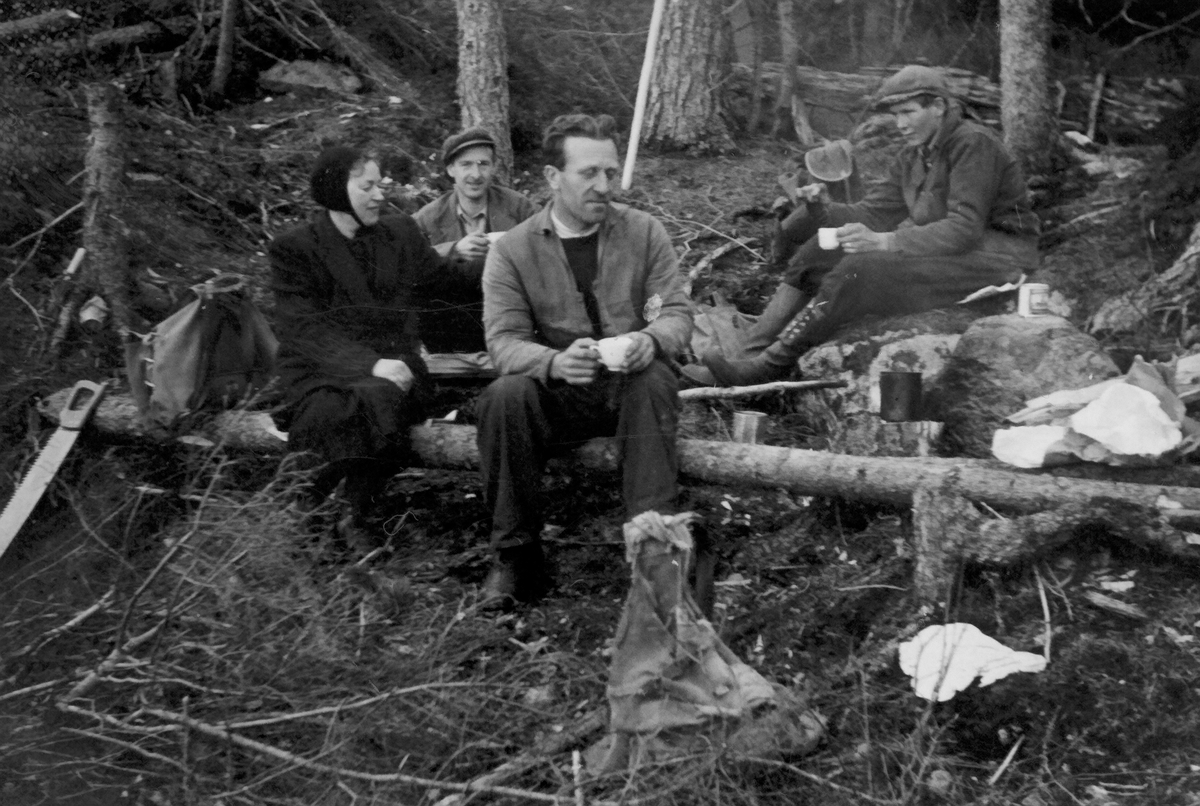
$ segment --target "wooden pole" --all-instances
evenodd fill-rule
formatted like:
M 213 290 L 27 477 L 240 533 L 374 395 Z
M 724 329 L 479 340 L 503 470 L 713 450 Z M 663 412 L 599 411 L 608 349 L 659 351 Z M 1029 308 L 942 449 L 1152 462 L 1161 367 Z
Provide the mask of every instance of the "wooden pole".
M 649 87 L 666 0 L 655 0 L 649 29 L 648 38 L 635 104 L 634 114 L 621 184 L 621 190 L 629 190 L 632 183 L 633 170 L 637 155 L 648 96 Z

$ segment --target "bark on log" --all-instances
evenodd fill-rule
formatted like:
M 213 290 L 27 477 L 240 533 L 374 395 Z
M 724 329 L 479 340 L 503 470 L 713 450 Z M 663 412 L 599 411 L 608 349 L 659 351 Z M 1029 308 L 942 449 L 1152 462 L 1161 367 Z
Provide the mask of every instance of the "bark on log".
M 1130 501 L 1096 497 L 1086 502 L 1071 502 L 1034 514 L 1010 518 L 999 518 L 983 514 L 954 487 L 921 487 L 913 494 L 913 540 L 916 563 L 914 575 L 914 593 L 921 602 L 946 601 L 959 564 L 964 561 L 1001 566 L 1013 565 L 1074 541 L 1084 531 L 1103 531 L 1145 548 L 1149 548 L 1192 563 L 1200 562 L 1200 546 L 1189 544 L 1186 533 L 1172 526 L 1156 506 L 1134 504 Z
M 66 9 L 56 9 L 26 18 L 0 23 L 0 41 L 4 41 L 37 35 L 57 33 L 77 25 L 83 17 L 73 11 Z
M 1200 510 L 1200 488 L 1080 479 L 1010 469 L 982 460 L 917 457 L 867 457 L 770 446 L 700 440 L 679 439 L 681 471 L 686 476 L 708 483 L 786 489 L 801 495 L 838 497 L 878 504 L 910 505 L 915 492 L 922 488 L 951 490 L 967 499 L 1020 513 L 1036 512 L 1067 505 L 1089 506 L 1096 499 L 1159 510 L 1160 500 L 1173 502 L 1184 510 Z M 410 433 L 415 452 L 427 466 L 463 469 L 478 468 L 475 427 L 445 424 L 415 426 Z M 219 414 L 198 431 L 208 439 L 234 449 L 279 453 L 285 445 L 262 428 L 264 414 L 232 411 Z M 128 395 L 106 394 L 91 422 L 101 432 L 133 438 L 149 437 Z M 571 460 L 587 469 L 616 470 L 617 445 L 613 439 L 593 439 L 572 453 Z M 45 399 L 41 412 L 55 420 L 69 393 L 65 389 Z
M 109 82 L 87 85 L 86 92 L 91 129 L 90 146 L 85 158 L 86 177 L 83 198 L 85 209 L 83 244 L 88 257 L 81 287 L 94 287 L 107 301 L 112 312 L 112 324 L 120 334 L 134 329 L 134 316 L 131 305 L 128 248 L 124 218 L 126 197 L 125 172 L 127 153 L 122 108 L 123 99 L 117 87 Z

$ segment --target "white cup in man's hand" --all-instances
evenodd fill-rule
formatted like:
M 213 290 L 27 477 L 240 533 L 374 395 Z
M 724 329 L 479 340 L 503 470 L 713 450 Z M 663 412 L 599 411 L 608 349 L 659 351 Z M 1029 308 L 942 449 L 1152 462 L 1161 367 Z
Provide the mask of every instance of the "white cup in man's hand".
M 625 362 L 629 348 L 632 344 L 632 339 L 627 336 L 601 338 L 596 344 L 596 349 L 602 362 L 611 371 L 617 371 L 621 370 Z
M 840 244 L 837 232 L 837 228 L 830 227 L 828 228 L 818 228 L 818 242 L 821 249 L 828 250 L 837 249 Z

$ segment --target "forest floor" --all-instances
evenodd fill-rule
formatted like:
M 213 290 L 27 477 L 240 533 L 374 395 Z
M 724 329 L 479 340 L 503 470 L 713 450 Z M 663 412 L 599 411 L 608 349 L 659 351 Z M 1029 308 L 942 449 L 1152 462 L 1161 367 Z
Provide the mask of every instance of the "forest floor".
M 487 565 L 488 516 L 475 473 L 414 468 L 390 480 L 387 550 L 363 558 L 332 542 L 330 513 L 301 513 L 293 501 L 306 478 L 286 461 L 180 444 L 113 443 L 87 433 L 69 458 L 32 521 L 0 563 L 0 802 L 7 804 L 433 804 L 513 759 L 526 761 L 473 803 L 578 802 L 570 752 L 602 737 L 609 650 L 628 584 L 618 479 L 556 464 L 547 473 L 547 543 L 558 583 L 543 602 L 497 618 L 474 609 Z M 659 804 L 931 803 L 1200 805 L 1200 641 L 1200 575 L 1100 532 L 1018 568 L 966 568 L 957 602 L 935 610 L 914 604 L 909 511 L 760 490 L 686 483 L 683 503 L 702 517 L 718 552 L 715 628 L 735 654 L 823 714 L 828 734 L 816 752 L 804 757 L 734 755 L 714 746 L 581 785 L 583 801 Z M 135 262 L 168 277 L 173 293 L 217 271 L 236 271 L 263 285 L 265 240 L 307 211 L 305 169 L 321 138 L 340 131 L 390 143 L 402 192 L 427 199 L 438 179 L 429 136 L 381 99 L 327 104 L 283 97 L 198 120 L 135 109 Z M 748 312 L 757 312 L 779 279 L 763 269 L 776 176 L 795 161 L 791 145 L 763 138 L 721 157 L 645 156 L 628 199 L 664 220 L 687 268 L 733 237 L 746 242 L 696 279 L 697 300 L 718 292 Z M 1071 319 L 1082 326 L 1100 302 L 1163 270 L 1177 245 L 1157 242 L 1137 201 L 1152 193 L 1166 163 L 1159 148 L 1105 148 L 1107 172 L 1044 204 L 1046 281 L 1075 303 Z M 119 373 L 114 345 L 75 338 L 59 363 L 40 360 L 46 331 L 30 324 L 53 291 L 56 262 L 33 262 L 0 297 L 0 341 L 10 369 L 0 395 L 4 497 L 50 431 L 32 409 L 35 399 L 84 377 L 98 380 Z M 935 705 L 916 697 L 895 659 L 899 642 L 940 621 L 967 621 L 1011 647 L 1050 655 L 1045 672 L 1015 675 Z M 815 432 L 782 400 L 766 408 L 776 425 L 768 444 L 812 444 Z M 696 414 L 709 437 L 727 427 L 733 406 L 717 402 Z M 1101 592 L 1141 609 L 1143 617 L 1123 617 L 1091 605 L 1088 592 Z M 1109 344 L 1115 355 L 1171 350 L 1160 338 Z M 438 404 L 470 414 L 471 389 L 443 389 Z M 70 240 L 55 233 L 43 247 L 69 256 Z M 542 183 L 526 170 L 516 183 L 538 197 Z

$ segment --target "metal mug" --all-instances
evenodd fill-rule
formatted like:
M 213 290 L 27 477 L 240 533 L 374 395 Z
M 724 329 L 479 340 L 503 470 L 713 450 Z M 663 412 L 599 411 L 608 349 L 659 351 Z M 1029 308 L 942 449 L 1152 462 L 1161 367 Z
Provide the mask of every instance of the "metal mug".
M 920 372 L 902 371 L 887 371 L 880 373 L 880 416 L 882 420 L 892 422 L 916 421 L 922 419 L 922 376 Z

